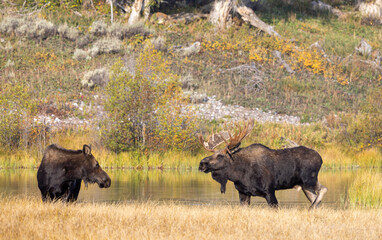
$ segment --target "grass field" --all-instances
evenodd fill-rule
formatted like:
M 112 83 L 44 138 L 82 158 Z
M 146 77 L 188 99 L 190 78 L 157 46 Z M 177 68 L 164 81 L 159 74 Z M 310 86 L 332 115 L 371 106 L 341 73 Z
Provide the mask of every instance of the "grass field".
M 223 205 L 205 206 L 186 206 L 173 203 L 160 204 L 156 202 L 107 204 L 83 203 L 66 205 L 61 203 L 43 204 L 39 198 L 17 198 L 1 197 L 0 202 L 1 207 L 0 224 L 0 239 L 342 239 L 382 239 L 382 209 L 376 210 L 338 210 L 320 209 L 310 212 L 305 209 L 287 209 L 273 210 L 266 207 L 247 207 Z

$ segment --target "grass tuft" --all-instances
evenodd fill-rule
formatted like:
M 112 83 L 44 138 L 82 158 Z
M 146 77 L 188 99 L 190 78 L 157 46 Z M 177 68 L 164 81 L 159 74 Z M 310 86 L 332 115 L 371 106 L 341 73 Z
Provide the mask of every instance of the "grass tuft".
M 370 170 L 370 171 L 362 173 L 357 175 L 354 181 L 349 188 L 349 200 L 350 206 L 354 208 L 358 207 L 369 208 L 382 208 L 382 174 L 374 172 Z

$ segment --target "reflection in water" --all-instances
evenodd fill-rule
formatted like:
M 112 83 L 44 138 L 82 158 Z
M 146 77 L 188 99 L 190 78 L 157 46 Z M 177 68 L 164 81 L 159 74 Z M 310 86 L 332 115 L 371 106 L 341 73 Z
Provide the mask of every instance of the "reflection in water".
M 164 171 L 156 170 L 143 171 L 129 170 L 106 170 L 112 180 L 111 188 L 105 189 L 100 189 L 96 184 L 90 185 L 87 190 L 83 184 L 79 196 L 79 201 L 84 202 L 111 202 L 144 201 L 150 200 L 159 201 L 167 201 L 180 202 L 186 204 L 239 204 L 238 194 L 232 182 L 227 183 L 227 190 L 225 194 L 220 194 L 220 185 L 212 179 L 210 174 L 205 174 L 195 170 L 189 171 L 168 170 Z M 36 170 L 0 170 L 0 193 L 3 195 L 25 195 L 40 196 L 40 192 L 37 186 Z M 341 203 L 346 196 L 346 192 L 349 185 L 356 175 L 363 170 L 355 171 L 322 171 L 319 175 L 319 181 L 329 189 L 322 202 L 323 206 L 336 208 L 341 207 Z M 299 206 L 304 207 L 308 207 L 309 203 L 302 191 L 298 192 L 295 190 L 286 190 L 275 192 L 281 207 Z M 258 197 L 252 197 L 251 204 L 266 204 L 265 199 Z

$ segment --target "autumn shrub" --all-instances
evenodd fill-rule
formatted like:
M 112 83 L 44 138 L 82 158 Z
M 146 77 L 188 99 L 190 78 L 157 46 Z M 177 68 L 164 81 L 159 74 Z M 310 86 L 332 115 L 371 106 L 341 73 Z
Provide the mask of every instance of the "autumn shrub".
M 19 147 L 26 147 L 30 144 L 31 138 L 36 130 L 33 122 L 33 118 L 36 113 L 36 103 L 32 100 L 27 87 L 22 84 L 14 83 L 4 83 L 0 88 L 0 149 L 7 151 Z
M 183 102 L 181 89 L 178 76 L 171 72 L 168 61 L 164 58 L 162 53 L 157 51 L 148 41 L 146 47 L 137 57 L 135 67 L 133 72 L 127 70 L 121 59 L 115 63 L 111 70 L 110 80 L 106 88 L 107 98 L 105 105 L 108 115 L 103 128 L 103 137 L 108 148 L 118 152 L 135 149 L 153 149 L 157 150 L 180 149 L 192 148 L 194 139 L 193 134 L 195 130 L 195 119 L 192 113 L 186 111 L 186 106 Z
M 382 147 L 382 115 L 377 113 L 378 114 L 368 113 L 360 113 L 356 115 L 348 114 L 341 114 L 338 127 L 339 133 L 337 137 L 337 141 L 346 143 L 347 145 L 362 150 L 360 149 L 371 147 L 373 146 L 378 147 Z

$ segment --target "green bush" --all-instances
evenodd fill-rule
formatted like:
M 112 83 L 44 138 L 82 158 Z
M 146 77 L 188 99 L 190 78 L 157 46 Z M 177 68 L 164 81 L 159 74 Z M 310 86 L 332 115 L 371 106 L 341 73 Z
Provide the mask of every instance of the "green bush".
M 140 148 L 160 150 L 193 148 L 195 127 L 195 118 L 191 113 L 186 111 L 185 105 L 182 99 L 182 93 L 177 75 L 171 73 L 168 61 L 163 57 L 162 53 L 157 51 L 149 42 L 144 50 L 136 60 L 134 72 L 128 72 L 124 67 L 122 60 L 117 61 L 112 68 L 110 80 L 106 88 L 108 98 L 105 104 L 105 108 L 108 113 L 108 117 L 104 123 L 103 132 L 103 136 L 106 146 L 112 150 L 117 152 Z

